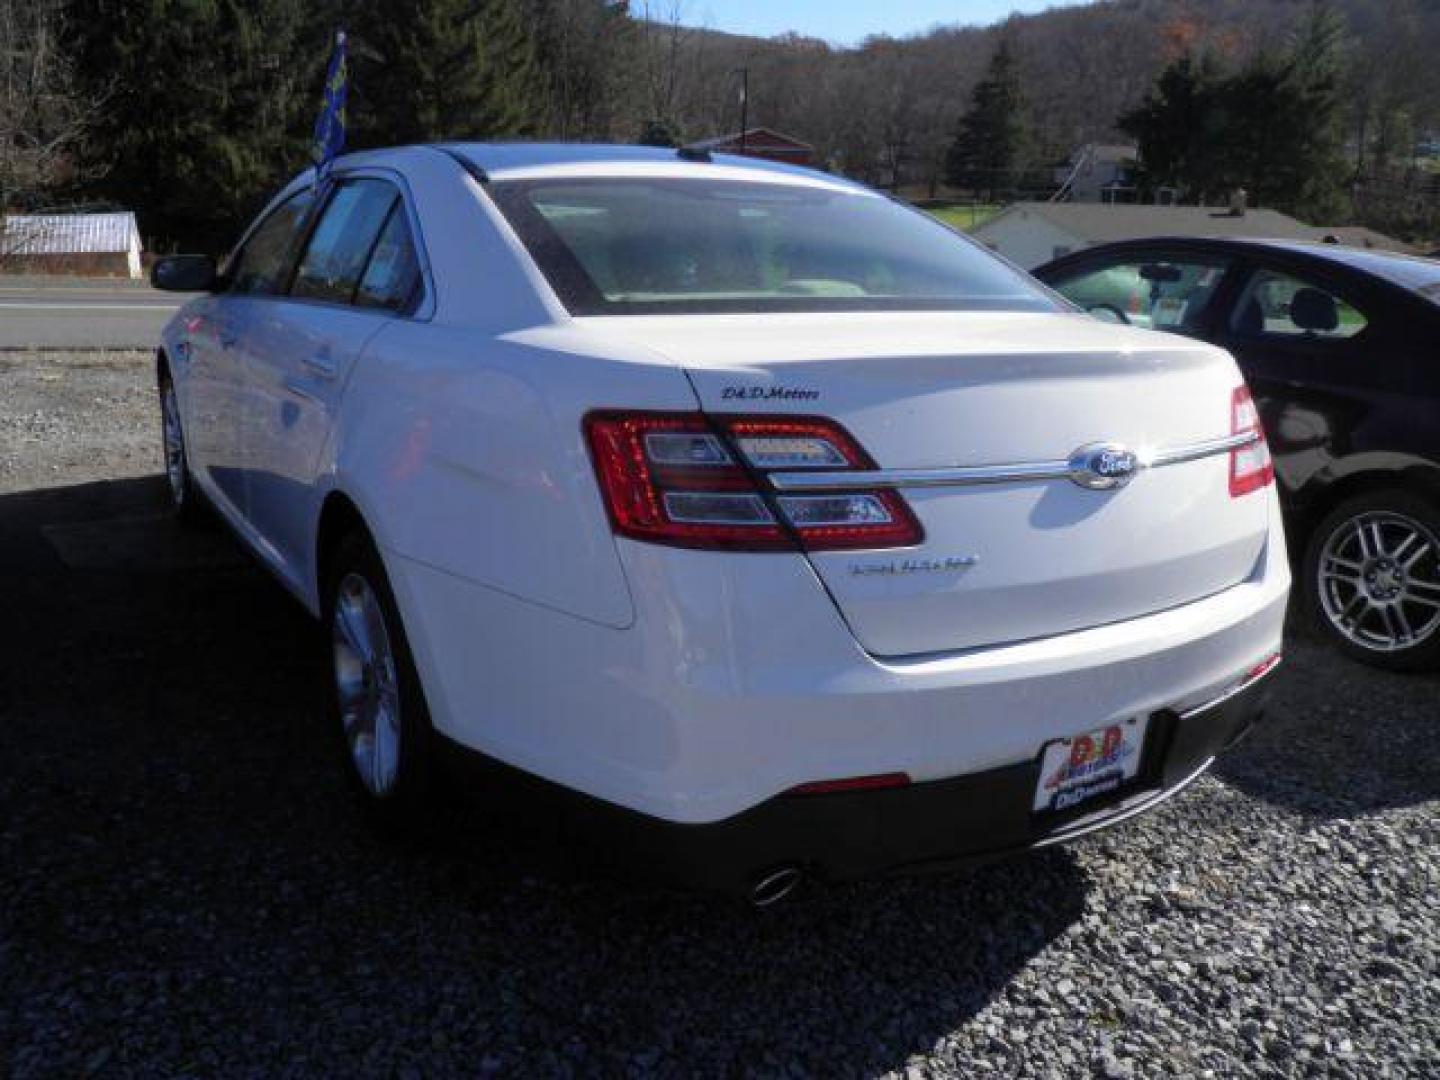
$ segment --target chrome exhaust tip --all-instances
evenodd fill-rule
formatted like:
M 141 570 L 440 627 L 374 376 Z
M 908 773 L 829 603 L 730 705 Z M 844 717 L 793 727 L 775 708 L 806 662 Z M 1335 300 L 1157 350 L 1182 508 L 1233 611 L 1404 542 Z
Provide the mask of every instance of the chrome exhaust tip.
M 763 875 L 752 885 L 749 895 L 750 903 L 757 908 L 766 908 L 777 904 L 790 895 L 803 879 L 803 874 L 799 867 L 791 865 L 774 870 Z

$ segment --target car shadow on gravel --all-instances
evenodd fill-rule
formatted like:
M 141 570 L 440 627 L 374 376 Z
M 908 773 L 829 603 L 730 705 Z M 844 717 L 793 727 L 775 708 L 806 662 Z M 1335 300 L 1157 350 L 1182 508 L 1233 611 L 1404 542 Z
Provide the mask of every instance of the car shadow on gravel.
M 0 881 L 0 1070 L 16 1076 L 42 1073 L 475 1074 L 866 1074 L 902 1067 L 982 1010 L 1028 962 L 1078 922 L 1090 882 L 1067 851 L 1048 851 L 964 873 L 813 889 L 777 909 L 759 913 L 728 900 L 617 883 L 570 869 L 489 826 L 494 817 L 468 800 L 450 808 L 449 827 L 423 847 L 380 842 L 364 828 L 344 788 L 331 736 L 318 721 L 322 650 L 310 619 L 215 527 L 184 535 L 162 514 L 162 480 L 148 477 L 0 496 L 0 644 L 8 661 L 0 692 L 6 751 L 0 758 Z
M 1265 718 L 1241 743 L 1221 757 L 1215 771 L 1221 779 L 1250 796 L 1307 816 L 1323 819 L 1344 819 L 1440 799 L 1440 673 L 1398 674 L 1370 668 L 1354 662 L 1327 645 L 1301 618 L 1293 616 L 1287 626 L 1286 661 L 1275 677 Z

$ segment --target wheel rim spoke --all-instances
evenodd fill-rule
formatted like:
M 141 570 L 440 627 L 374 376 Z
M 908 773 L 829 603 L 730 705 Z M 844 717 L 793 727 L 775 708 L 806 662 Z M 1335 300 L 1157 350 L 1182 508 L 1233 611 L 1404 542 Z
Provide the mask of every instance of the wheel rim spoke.
M 1383 556 L 1389 554 L 1385 544 L 1381 523 L 1377 521 L 1371 521 L 1368 527 L 1373 549 L 1376 555 Z
M 1404 635 L 1397 623 L 1396 618 L 1395 608 L 1389 605 L 1378 605 L 1377 610 L 1384 629 L 1385 636 L 1392 642 L 1404 641 Z
M 1416 552 L 1401 564 L 1403 569 L 1408 573 L 1412 572 L 1414 567 L 1432 550 L 1430 546 L 1427 542 Z
M 373 650 L 363 617 L 356 611 L 354 603 L 342 603 L 339 609 L 336 624 L 346 641 L 354 651 L 362 664 L 373 663 Z
M 1363 593 L 1357 593 L 1340 613 L 1339 617 L 1342 622 L 1352 625 L 1357 625 L 1370 606 L 1368 599 Z
M 1367 560 L 1377 557 L 1380 553 L 1374 550 L 1371 543 L 1371 539 L 1363 522 L 1353 525 L 1355 535 L 1358 540 L 1361 551 Z

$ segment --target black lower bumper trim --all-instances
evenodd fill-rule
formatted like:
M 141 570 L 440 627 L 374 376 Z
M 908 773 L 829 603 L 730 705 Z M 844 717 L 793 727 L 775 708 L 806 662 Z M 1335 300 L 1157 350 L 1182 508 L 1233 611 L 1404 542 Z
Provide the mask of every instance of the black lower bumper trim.
M 498 764 L 444 739 L 448 760 L 473 780 L 477 767 L 486 773 L 475 785 L 507 802 L 509 818 L 516 810 L 585 861 L 681 886 L 745 891 L 761 874 L 790 865 L 828 881 L 899 872 L 919 871 L 994 859 L 1017 851 L 1063 842 L 1124 820 L 1157 805 L 1202 775 L 1219 752 L 1242 736 L 1263 712 L 1265 688 L 1258 682 L 1205 709 L 1181 715 L 1166 711 L 1153 714 L 1140 776 L 1101 802 L 1086 804 L 1067 814 L 1037 815 L 1030 810 L 1039 774 L 1039 759 L 959 777 L 896 788 L 812 795 L 782 795 L 723 821 L 696 825 L 665 821 L 566 789 Z

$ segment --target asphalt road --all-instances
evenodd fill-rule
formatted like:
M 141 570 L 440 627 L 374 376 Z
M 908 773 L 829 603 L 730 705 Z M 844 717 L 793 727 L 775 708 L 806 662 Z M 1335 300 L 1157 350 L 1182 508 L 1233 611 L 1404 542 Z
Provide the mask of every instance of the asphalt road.
M 100 279 L 52 279 L 0 276 L 0 349 L 35 348 L 152 348 L 161 329 L 185 298 L 155 290 L 143 283 Z
M 216 527 L 181 531 L 164 511 L 152 359 L 146 355 L 0 357 L 0 733 L 0 1077 L 175 1076 L 940 1077 L 1438 1077 L 1440 1060 L 1440 674 L 1403 678 L 1363 669 L 1302 635 L 1291 640 L 1268 719 L 1207 778 L 1163 808 L 1102 835 L 970 872 L 810 889 L 770 912 L 614 879 L 550 854 L 541 823 L 492 817 L 469 791 L 431 844 L 387 845 L 366 828 L 342 784 L 337 736 L 320 721 L 325 647 L 312 621 Z

